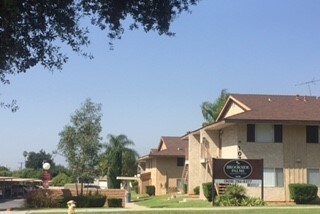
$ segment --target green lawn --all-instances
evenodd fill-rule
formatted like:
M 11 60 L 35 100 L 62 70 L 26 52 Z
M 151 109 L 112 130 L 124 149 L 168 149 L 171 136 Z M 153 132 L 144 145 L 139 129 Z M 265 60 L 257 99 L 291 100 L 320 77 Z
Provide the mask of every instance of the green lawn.
M 180 196 L 176 196 L 176 198 L 172 198 L 171 196 L 158 196 L 156 197 L 149 197 L 135 203 L 139 205 L 144 206 L 151 208 L 180 208 L 199 207 L 212 207 L 212 204 L 207 201 L 195 199 L 187 198 L 189 197 Z
M 124 213 L 137 214 L 190 214 L 194 213 L 199 214 L 244 214 L 309 214 L 320 213 L 320 205 L 299 206 L 293 205 L 284 207 L 279 205 L 277 206 L 273 205 L 269 205 L 262 207 L 212 207 L 212 204 L 207 201 L 189 198 L 187 196 L 179 195 L 175 197 L 167 196 L 162 196 L 152 197 L 140 196 L 137 198 L 138 195 L 133 195 L 132 199 L 134 203 L 143 206 L 151 208 L 147 210 L 141 211 L 131 211 L 127 209 L 119 209 L 122 211 L 115 210 L 111 208 L 101 209 L 90 209 L 90 212 L 83 209 L 76 209 L 77 214 L 91 213 L 104 214 L 111 214 L 109 213 L 118 214 Z M 49 209 L 44 212 L 40 210 L 32 210 L 28 213 L 51 214 L 66 213 L 67 209 L 62 209 L 60 210 L 52 210 L 52 213 Z
M 86 212 L 76 211 L 77 214 L 91 213 L 92 214 L 111 214 L 109 213 L 116 214 L 126 213 L 135 214 L 185 214 L 183 213 L 190 214 L 194 213 L 199 214 L 213 214 L 211 213 L 218 214 L 309 214 L 320 213 L 320 208 L 293 208 L 289 209 L 283 208 L 262 208 L 264 209 L 258 208 L 251 208 L 250 209 L 246 209 L 224 210 L 179 210 L 181 211 L 173 210 L 165 210 L 161 211 L 157 210 L 145 211 L 137 211 L 115 212 L 110 211 L 102 212 L 104 211 L 95 212 L 89 211 L 91 212 Z M 63 212 L 43 212 L 43 214 L 56 214 L 61 213 Z M 41 214 L 41 211 L 36 213 Z

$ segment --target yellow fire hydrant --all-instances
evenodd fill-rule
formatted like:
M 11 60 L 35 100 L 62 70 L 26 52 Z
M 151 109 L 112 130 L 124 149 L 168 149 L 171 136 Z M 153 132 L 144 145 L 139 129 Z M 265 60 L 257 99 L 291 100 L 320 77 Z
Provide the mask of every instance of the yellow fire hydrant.
M 76 204 L 75 206 L 75 201 L 71 200 L 67 202 L 68 208 L 68 214 L 75 214 L 75 210 Z

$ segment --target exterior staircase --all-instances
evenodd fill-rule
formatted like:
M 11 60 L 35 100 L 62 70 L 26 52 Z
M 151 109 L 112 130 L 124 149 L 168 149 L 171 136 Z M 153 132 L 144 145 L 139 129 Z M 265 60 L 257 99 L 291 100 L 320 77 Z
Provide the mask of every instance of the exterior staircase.
M 215 184 L 215 188 L 218 196 L 224 194 L 226 189 L 230 184 L 226 184 L 223 183 L 219 184 Z

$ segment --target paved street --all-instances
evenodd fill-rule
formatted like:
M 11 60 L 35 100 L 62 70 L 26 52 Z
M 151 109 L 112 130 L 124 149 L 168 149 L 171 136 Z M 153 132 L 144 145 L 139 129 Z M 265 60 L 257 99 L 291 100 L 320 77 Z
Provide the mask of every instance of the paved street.
M 0 209 L 1 211 L 6 210 L 9 208 L 18 208 L 23 207 L 24 203 L 24 199 L 1 199 L 0 202 Z

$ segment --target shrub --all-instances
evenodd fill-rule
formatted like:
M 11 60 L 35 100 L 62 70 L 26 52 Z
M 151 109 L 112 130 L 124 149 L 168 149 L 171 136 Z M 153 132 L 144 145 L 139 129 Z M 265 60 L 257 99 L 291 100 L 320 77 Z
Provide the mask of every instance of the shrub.
M 49 190 L 41 189 L 33 191 L 32 191 L 28 193 L 25 201 L 28 208 L 51 208 L 58 207 L 60 206 L 60 202 L 62 198 L 62 196 L 60 195 L 55 194 L 55 193 Z
M 74 196 L 64 197 L 61 201 L 60 207 L 65 207 L 67 203 L 69 200 L 73 200 L 76 202 L 76 206 L 80 208 L 83 207 L 103 207 L 106 201 L 106 196 L 97 194 L 92 195 L 88 194 L 90 195 Z
M 138 181 L 133 181 L 132 184 L 132 188 L 137 195 L 139 192 L 139 186 Z
M 213 183 L 211 182 L 207 182 L 209 183 L 204 183 L 202 184 L 204 195 L 209 202 L 211 202 L 213 197 L 212 190 L 213 192 Z
M 155 194 L 155 186 L 151 185 L 150 186 L 146 186 L 146 193 L 150 196 L 154 196 Z
M 110 198 L 107 200 L 108 206 L 109 207 L 122 207 L 122 199 L 116 198 Z
M 317 198 L 318 187 L 316 185 L 310 184 L 289 184 L 290 196 L 291 199 L 293 199 L 295 203 L 299 204 L 303 204 L 310 203 Z
M 52 191 L 45 189 L 37 189 L 39 190 L 32 191 L 27 194 L 26 201 L 26 206 L 30 208 L 51 208 L 66 207 L 69 200 L 73 200 L 76 201 L 76 206 L 79 207 L 103 207 L 106 201 L 106 196 L 102 195 L 99 195 L 97 191 L 94 195 L 90 194 L 85 196 L 67 196 L 63 197 L 60 193 L 56 191 Z
M 183 193 L 186 194 L 187 194 L 188 190 L 188 184 L 184 183 L 183 186 Z
M 199 195 L 200 193 L 200 187 L 198 186 L 193 189 L 195 195 Z
M 56 186 L 63 186 L 68 183 L 71 183 L 73 181 L 72 177 L 69 176 L 64 173 L 60 173 L 52 179 L 51 184 L 51 185 Z
M 235 184 L 236 185 L 231 185 L 226 188 L 224 195 L 228 196 L 230 198 L 234 198 L 238 200 L 241 200 L 247 197 L 246 194 L 246 189 L 242 186 L 237 185 Z
M 235 185 L 231 185 L 226 188 L 226 189 L 224 194 L 217 197 L 216 198 L 214 202 L 216 206 L 261 206 L 266 204 L 263 200 L 257 198 L 253 198 L 246 196 L 246 191 L 244 187 L 243 186 Z

